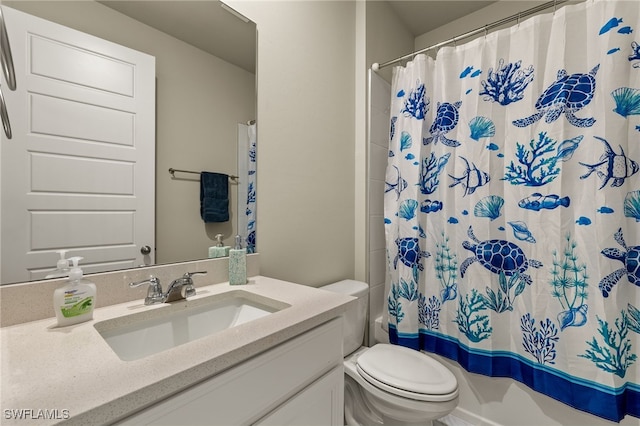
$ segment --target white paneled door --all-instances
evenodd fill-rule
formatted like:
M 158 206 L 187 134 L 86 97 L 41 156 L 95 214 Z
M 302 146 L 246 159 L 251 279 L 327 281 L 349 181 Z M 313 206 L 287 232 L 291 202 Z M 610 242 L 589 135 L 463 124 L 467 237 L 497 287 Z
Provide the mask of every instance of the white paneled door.
M 82 256 L 85 272 L 121 269 L 154 262 L 155 102 L 155 58 L 151 56 L 3 6 L 3 11 L 14 61 L 17 89 L 10 91 L 3 75 L 2 86 L 13 134 L 10 140 L 3 134 L 0 146 L 1 222 L 0 257 L 1 283 L 7 283 L 42 278 L 56 266 L 56 250 L 67 249 L 70 256 Z M 144 245 L 153 248 L 147 256 L 140 252 Z

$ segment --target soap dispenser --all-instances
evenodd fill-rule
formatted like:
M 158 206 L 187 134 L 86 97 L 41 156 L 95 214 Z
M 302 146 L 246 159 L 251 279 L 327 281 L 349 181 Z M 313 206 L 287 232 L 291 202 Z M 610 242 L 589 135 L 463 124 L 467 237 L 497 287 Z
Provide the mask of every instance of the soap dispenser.
M 51 273 L 45 276 L 45 279 L 56 278 L 63 278 L 68 276 L 70 271 L 69 266 L 69 261 L 65 257 L 68 250 L 59 250 L 55 252 L 59 254 L 60 258 L 57 262 L 56 270 L 52 271 Z
M 226 257 L 229 255 L 230 246 L 224 246 L 223 241 L 222 243 L 223 234 L 216 234 L 215 237 L 217 241 L 217 245 L 213 247 L 209 247 L 209 258 L 213 258 Z
M 93 318 L 93 311 L 96 300 L 96 288 L 95 284 L 83 278 L 83 274 L 82 269 L 78 266 L 78 262 L 84 258 L 81 257 L 73 257 L 69 259 L 73 265 L 69 272 L 69 279 L 66 285 L 55 290 L 53 299 L 54 309 L 57 318 L 58 326 L 66 326 L 90 320 Z
M 235 238 L 235 247 L 229 251 L 229 285 L 241 285 L 247 283 L 246 254 L 246 248 L 242 248 L 241 240 L 241 236 L 237 235 Z

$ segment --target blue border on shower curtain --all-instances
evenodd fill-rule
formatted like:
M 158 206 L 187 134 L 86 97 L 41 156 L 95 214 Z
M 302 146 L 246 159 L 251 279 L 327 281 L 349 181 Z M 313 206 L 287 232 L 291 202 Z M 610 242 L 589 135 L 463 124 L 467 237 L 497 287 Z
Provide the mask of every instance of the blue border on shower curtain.
M 574 408 L 617 422 L 623 419 L 626 414 L 640 418 L 640 388 L 631 382 L 618 388 L 612 388 L 596 383 L 569 376 L 561 372 L 525 359 L 515 353 L 504 351 L 488 351 L 469 348 L 456 339 L 421 330 L 419 335 L 398 333 L 395 325 L 389 323 L 389 337 L 391 343 L 440 355 L 455 361 L 467 371 L 493 377 L 507 377 L 519 381 L 534 390 L 545 394 Z M 619 407 L 616 417 L 612 415 L 611 407 Z

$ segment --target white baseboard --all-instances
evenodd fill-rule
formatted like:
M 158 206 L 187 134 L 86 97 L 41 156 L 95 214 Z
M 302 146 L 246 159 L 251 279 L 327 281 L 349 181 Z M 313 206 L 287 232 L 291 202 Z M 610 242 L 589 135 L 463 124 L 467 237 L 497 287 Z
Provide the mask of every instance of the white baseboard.
M 452 413 L 440 420 L 450 426 L 503 426 L 503 425 L 487 419 L 477 414 L 471 412 L 463 408 L 456 407 Z

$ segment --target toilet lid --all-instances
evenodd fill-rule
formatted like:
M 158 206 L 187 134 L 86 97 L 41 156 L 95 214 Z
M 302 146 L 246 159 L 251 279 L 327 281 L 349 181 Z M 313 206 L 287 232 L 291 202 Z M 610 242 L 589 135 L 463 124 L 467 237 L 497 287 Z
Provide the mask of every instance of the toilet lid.
M 442 397 L 446 395 L 452 398 L 457 395 L 457 382 L 455 376 L 443 365 L 429 356 L 421 352 L 404 347 L 387 344 L 377 344 L 359 356 L 356 363 L 358 370 L 364 378 L 374 386 L 394 394 L 420 400 L 430 400 L 429 396 L 438 396 Z

